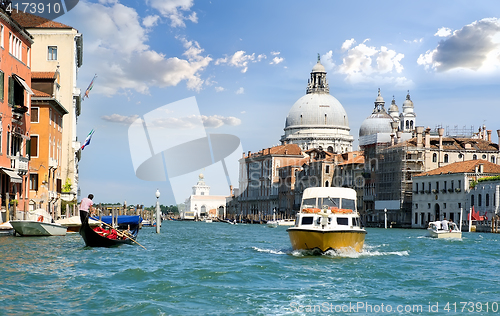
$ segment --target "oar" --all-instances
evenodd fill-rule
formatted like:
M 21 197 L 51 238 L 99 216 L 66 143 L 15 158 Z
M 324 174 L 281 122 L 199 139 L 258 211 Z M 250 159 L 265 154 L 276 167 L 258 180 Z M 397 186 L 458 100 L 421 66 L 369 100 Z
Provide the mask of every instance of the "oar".
M 139 245 L 140 246 L 146 250 L 147 250 L 146 248 L 135 240 L 130 235 L 123 232 L 121 232 L 115 229 L 116 233 L 117 231 L 117 234 L 122 234 L 121 236 L 127 237 L 128 238 Z M 105 225 L 110 227 L 110 228 L 114 229 L 111 225 L 108 224 L 97 219 L 92 218 L 92 219 L 97 221 Z

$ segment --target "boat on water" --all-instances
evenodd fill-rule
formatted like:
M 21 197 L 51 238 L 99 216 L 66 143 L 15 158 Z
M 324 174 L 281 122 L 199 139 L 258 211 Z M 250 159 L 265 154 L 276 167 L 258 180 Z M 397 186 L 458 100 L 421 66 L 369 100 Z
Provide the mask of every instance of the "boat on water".
M 436 222 L 431 222 L 429 223 L 428 232 L 429 237 L 436 238 L 462 238 L 462 233 L 460 229 L 456 224 L 452 222 L 448 222 L 446 223 L 446 227 L 443 227 L 443 222 L 441 221 L 434 221 Z
M 276 214 L 274 209 L 273 214 L 273 220 L 267 221 L 267 223 L 266 223 L 268 227 L 272 228 L 276 228 L 278 225 L 278 221 L 276 219 Z
M 0 225 L 0 236 L 12 236 L 14 232 L 14 229 L 10 223 L 11 222 L 5 222 L 1 224 Z
M 296 217 L 295 225 L 287 229 L 293 250 L 310 250 L 321 253 L 331 250 L 352 249 L 361 253 L 364 243 L 366 231 L 361 225 L 361 221 L 358 213 L 356 210 L 356 191 L 349 188 L 327 187 L 313 187 L 304 189 L 300 210 Z
M 81 221 L 79 216 L 70 216 L 72 217 L 56 220 L 55 222 L 62 225 L 63 226 L 67 227 L 67 233 L 78 233 L 80 229 L 81 225 Z M 94 228 L 100 225 L 98 221 L 91 219 L 89 219 L 89 225 L 93 228 Z
M 10 223 L 14 229 L 16 234 L 20 236 L 65 236 L 67 232 L 67 227 L 61 225 L 53 222 L 53 219 L 47 211 L 43 209 L 34 210 L 28 211 L 26 215 L 27 219 L 25 220 L 11 220 Z
M 208 223 L 212 223 L 213 221 L 213 219 L 209 217 L 208 217 L 204 219 L 204 222 Z
M 281 219 L 283 220 L 278 220 L 277 222 L 278 226 L 294 226 L 295 224 L 295 219 Z
M 83 221 L 81 226 L 80 233 L 85 242 L 86 246 L 91 247 L 108 247 L 117 246 L 123 244 L 132 244 L 137 236 L 139 231 L 139 226 L 142 220 L 141 216 L 133 216 L 121 215 L 116 218 L 116 229 L 116 235 L 111 230 L 111 236 L 118 238 L 109 238 L 102 233 L 102 229 L 108 229 L 108 225 L 113 225 L 113 220 L 112 216 L 104 216 L 100 218 L 94 217 L 90 217 L 90 219 L 101 221 L 106 224 L 101 230 L 101 227 L 94 229 L 90 226 L 88 221 Z M 132 238 L 123 238 L 124 234 L 129 236 Z

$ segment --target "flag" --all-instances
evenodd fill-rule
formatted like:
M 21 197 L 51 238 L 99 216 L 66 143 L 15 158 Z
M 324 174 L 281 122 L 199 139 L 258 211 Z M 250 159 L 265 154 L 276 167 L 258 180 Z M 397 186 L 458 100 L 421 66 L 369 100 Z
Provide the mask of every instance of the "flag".
M 85 96 L 81 99 L 84 100 L 86 96 L 88 99 L 89 95 L 89 94 L 93 87 L 95 78 L 97 77 L 96 73 L 95 75 L 85 92 L 84 95 Z
M 81 146 L 81 150 L 82 150 L 87 146 L 89 145 L 91 140 L 92 136 L 94 133 L 95 132 L 93 128 L 86 138 L 83 145 Z

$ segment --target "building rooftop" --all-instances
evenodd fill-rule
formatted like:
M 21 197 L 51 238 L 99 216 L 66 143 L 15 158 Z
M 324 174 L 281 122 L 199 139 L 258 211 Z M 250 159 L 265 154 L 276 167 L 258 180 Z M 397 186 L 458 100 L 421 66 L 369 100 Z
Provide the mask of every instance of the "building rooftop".
M 476 173 L 476 166 L 483 165 L 482 173 L 489 174 L 500 174 L 500 165 L 495 164 L 484 160 L 471 160 L 469 161 L 457 162 L 438 168 L 422 173 L 415 175 L 416 176 L 421 176 L 434 175 L 445 174 L 468 173 Z
M 497 152 L 499 148 L 498 144 L 481 139 L 471 138 L 445 137 L 443 137 L 442 141 L 443 151 L 462 151 L 466 150 L 475 151 L 493 151 Z M 409 146 L 412 147 L 417 147 L 417 138 L 415 137 L 395 145 L 388 148 Z M 430 149 L 439 149 L 439 138 L 435 137 L 430 137 Z M 422 139 L 424 142 L 424 137 Z
M 72 27 L 61 23 L 57 22 L 41 17 L 27 13 L 17 10 L 13 10 L 11 17 L 24 28 L 53 28 L 68 29 L 72 29 Z
M 56 76 L 56 72 L 33 72 L 32 70 L 31 75 L 32 79 L 54 79 Z

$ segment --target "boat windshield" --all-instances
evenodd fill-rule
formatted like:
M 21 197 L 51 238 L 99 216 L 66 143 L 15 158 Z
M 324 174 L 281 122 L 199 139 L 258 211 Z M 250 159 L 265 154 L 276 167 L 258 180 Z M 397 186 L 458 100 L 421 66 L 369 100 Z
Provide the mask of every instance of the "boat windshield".
M 307 199 L 303 199 L 302 204 L 302 208 L 315 208 L 316 206 L 316 198 L 305 198 Z
M 340 203 L 340 199 L 338 198 L 333 198 L 326 197 L 322 198 L 319 198 L 319 204 L 322 209 L 326 207 L 328 208 L 332 207 L 339 208 Z
M 345 209 L 355 210 L 355 201 L 350 199 L 342 199 L 342 208 Z

